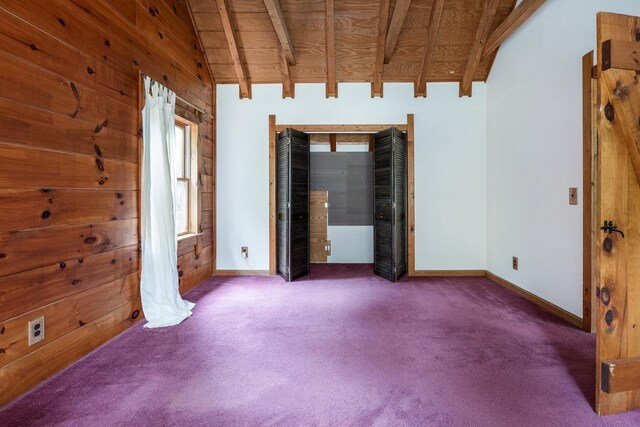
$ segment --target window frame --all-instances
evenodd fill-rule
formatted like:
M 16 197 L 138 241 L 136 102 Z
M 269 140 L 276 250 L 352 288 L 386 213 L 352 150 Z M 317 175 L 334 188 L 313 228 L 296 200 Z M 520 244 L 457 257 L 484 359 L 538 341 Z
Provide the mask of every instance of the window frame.
M 176 176 L 176 181 L 187 182 L 187 225 L 186 230 L 177 233 L 178 240 L 184 238 L 198 234 L 198 167 L 198 124 L 195 123 L 177 114 L 176 113 L 174 132 L 176 126 L 182 128 L 184 133 L 183 150 L 183 173 L 182 177 Z

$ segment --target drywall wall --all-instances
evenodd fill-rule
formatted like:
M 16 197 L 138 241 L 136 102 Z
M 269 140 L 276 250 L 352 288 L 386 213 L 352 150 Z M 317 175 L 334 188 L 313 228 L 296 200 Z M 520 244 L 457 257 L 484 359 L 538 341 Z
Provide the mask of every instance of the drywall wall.
M 329 263 L 373 263 L 374 258 L 373 239 L 373 226 L 328 226 L 327 236 L 331 244 L 331 254 L 326 261 Z
M 577 315 L 582 316 L 582 205 L 570 206 L 568 202 L 568 187 L 582 187 L 582 114 L 581 57 L 595 48 L 596 13 L 601 10 L 640 15 L 640 2 L 633 0 L 550 0 L 542 7 L 500 49 L 487 85 L 488 168 L 487 267 L 489 271 Z M 512 256 L 519 256 L 519 271 L 512 270 Z
M 340 84 L 338 99 L 326 99 L 323 84 L 296 84 L 296 99 L 282 99 L 281 85 L 253 85 L 253 100 L 239 100 L 237 85 L 218 85 L 217 90 L 217 226 L 217 268 L 245 270 L 248 265 L 255 270 L 267 270 L 269 251 L 269 211 L 268 116 L 275 113 L 278 124 L 367 123 L 406 123 L 407 113 L 415 114 L 415 166 L 416 268 L 422 270 L 445 269 L 485 269 L 486 245 L 486 105 L 484 84 L 475 84 L 473 98 L 458 98 L 458 84 L 445 83 L 429 85 L 428 99 L 413 98 L 413 84 L 385 84 L 384 98 L 371 99 L 370 85 L 365 83 Z M 245 264 L 240 256 L 240 246 L 249 246 L 250 257 Z

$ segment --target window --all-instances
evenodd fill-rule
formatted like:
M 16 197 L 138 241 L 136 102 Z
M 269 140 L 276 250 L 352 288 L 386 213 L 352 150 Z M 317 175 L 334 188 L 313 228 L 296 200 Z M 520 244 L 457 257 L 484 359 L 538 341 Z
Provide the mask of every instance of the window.
M 176 192 L 175 196 L 176 210 L 176 227 L 178 236 L 182 236 L 197 233 L 197 227 L 197 138 L 198 132 L 197 125 L 183 118 L 176 116 L 175 125 L 175 146 L 173 152 L 176 175 Z

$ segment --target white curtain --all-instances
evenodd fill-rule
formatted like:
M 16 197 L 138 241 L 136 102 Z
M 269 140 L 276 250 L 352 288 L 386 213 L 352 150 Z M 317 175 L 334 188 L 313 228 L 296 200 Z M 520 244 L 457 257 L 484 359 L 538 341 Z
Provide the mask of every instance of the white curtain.
M 176 210 L 174 201 L 176 178 L 173 151 L 175 147 L 175 93 L 144 76 L 144 84 L 146 97 L 143 112 L 143 146 L 141 214 L 142 247 L 141 295 L 143 309 L 146 320 L 145 328 L 165 327 L 178 324 L 191 315 L 191 310 L 195 304 L 182 299 L 179 293 L 177 262 L 177 234 L 175 222 Z

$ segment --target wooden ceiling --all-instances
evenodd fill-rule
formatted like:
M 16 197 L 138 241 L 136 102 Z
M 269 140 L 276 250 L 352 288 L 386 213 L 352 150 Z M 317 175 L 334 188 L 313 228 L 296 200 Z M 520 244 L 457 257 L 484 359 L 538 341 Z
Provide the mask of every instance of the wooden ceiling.
M 426 82 L 460 82 L 460 96 L 471 96 L 471 81 L 486 81 L 500 43 L 530 16 L 546 0 L 526 0 L 514 11 L 516 0 L 188 0 L 196 29 L 216 83 L 240 83 L 241 97 L 250 97 L 252 83 L 283 83 L 283 97 L 293 97 L 295 83 L 327 83 L 327 96 L 338 96 L 336 82 L 372 82 L 372 96 L 382 96 L 382 82 L 415 82 L 415 96 L 426 96 Z

